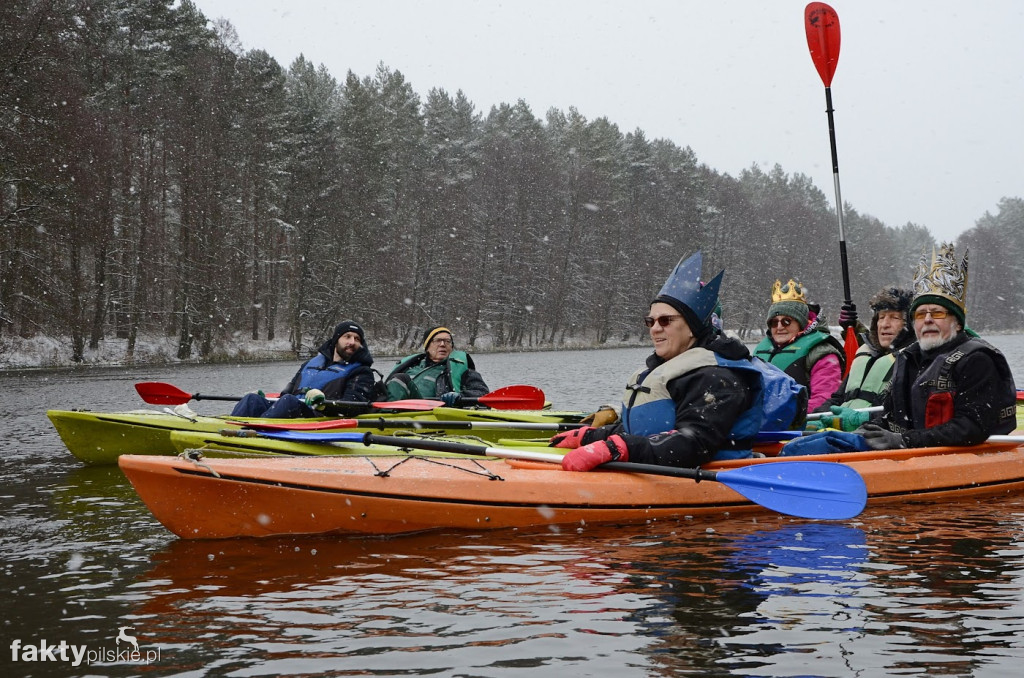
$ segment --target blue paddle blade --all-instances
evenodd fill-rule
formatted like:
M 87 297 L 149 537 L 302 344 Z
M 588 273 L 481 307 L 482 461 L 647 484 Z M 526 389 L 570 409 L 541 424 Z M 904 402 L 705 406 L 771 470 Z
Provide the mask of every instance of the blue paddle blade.
M 757 464 L 717 473 L 715 480 L 726 485 L 754 503 L 784 514 L 813 519 L 848 519 L 856 516 L 866 507 L 867 489 L 862 477 L 852 468 L 841 463 L 813 461 L 794 461 Z
M 260 436 L 278 440 L 297 442 L 329 443 L 334 442 L 364 442 L 365 432 L 310 431 L 292 430 L 276 430 L 274 431 L 258 431 Z

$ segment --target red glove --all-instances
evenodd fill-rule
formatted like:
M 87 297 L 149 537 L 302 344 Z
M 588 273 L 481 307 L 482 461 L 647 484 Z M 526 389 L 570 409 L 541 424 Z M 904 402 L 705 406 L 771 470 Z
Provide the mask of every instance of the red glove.
M 580 472 L 589 471 L 602 464 L 613 461 L 628 461 L 628 449 L 624 440 L 618 435 L 613 435 L 605 440 L 595 442 L 573 450 L 566 454 L 561 462 L 563 470 Z
M 589 426 L 584 426 L 570 431 L 557 434 L 550 439 L 549 446 L 558 448 L 569 449 L 575 449 L 580 447 L 582 439 L 585 434 L 594 428 Z

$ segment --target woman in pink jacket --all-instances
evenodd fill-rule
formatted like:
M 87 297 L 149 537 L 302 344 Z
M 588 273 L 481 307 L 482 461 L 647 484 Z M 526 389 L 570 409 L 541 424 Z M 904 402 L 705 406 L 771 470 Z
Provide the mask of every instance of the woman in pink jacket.
M 779 279 L 775 282 L 772 292 L 772 303 L 767 316 L 767 336 L 755 347 L 754 355 L 782 369 L 800 384 L 808 388 L 809 394 L 807 411 L 813 411 L 832 396 L 840 385 L 845 367 L 845 356 L 842 345 L 829 332 L 827 327 L 819 325 L 818 315 L 809 309 L 803 286 L 791 279 L 784 286 Z

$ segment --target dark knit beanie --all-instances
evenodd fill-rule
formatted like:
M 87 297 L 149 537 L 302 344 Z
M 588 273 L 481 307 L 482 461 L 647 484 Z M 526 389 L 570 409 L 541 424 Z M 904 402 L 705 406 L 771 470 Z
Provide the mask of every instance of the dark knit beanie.
M 366 347 L 366 341 L 363 328 L 355 322 L 350 320 L 346 320 L 337 325 L 334 331 L 333 339 L 333 343 L 337 343 L 341 336 L 349 332 L 355 332 L 359 337 L 362 345 Z
M 805 329 L 809 321 L 809 308 L 807 304 L 803 302 L 794 300 L 785 300 L 773 303 L 770 307 L 766 320 L 766 322 L 777 316 L 783 315 L 795 319 L 801 330 Z
M 918 307 L 925 304 L 936 304 L 941 306 L 953 314 L 958 320 L 961 327 L 966 328 L 965 314 L 964 310 L 951 300 L 942 296 L 930 294 L 924 294 L 916 297 L 913 301 L 911 307 L 911 316 Z

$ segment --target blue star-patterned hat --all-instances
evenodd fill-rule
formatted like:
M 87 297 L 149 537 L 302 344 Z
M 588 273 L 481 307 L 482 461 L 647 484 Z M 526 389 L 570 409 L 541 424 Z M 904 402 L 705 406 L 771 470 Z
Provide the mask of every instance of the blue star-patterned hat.
M 695 320 L 697 326 L 690 328 L 695 331 L 709 325 L 712 313 L 718 303 L 719 289 L 725 270 L 719 272 L 711 281 L 705 284 L 701 282 L 702 254 L 699 250 L 688 258 L 681 259 L 662 287 L 654 301 L 667 303 L 677 309 L 686 317 L 688 324 L 693 325 Z

